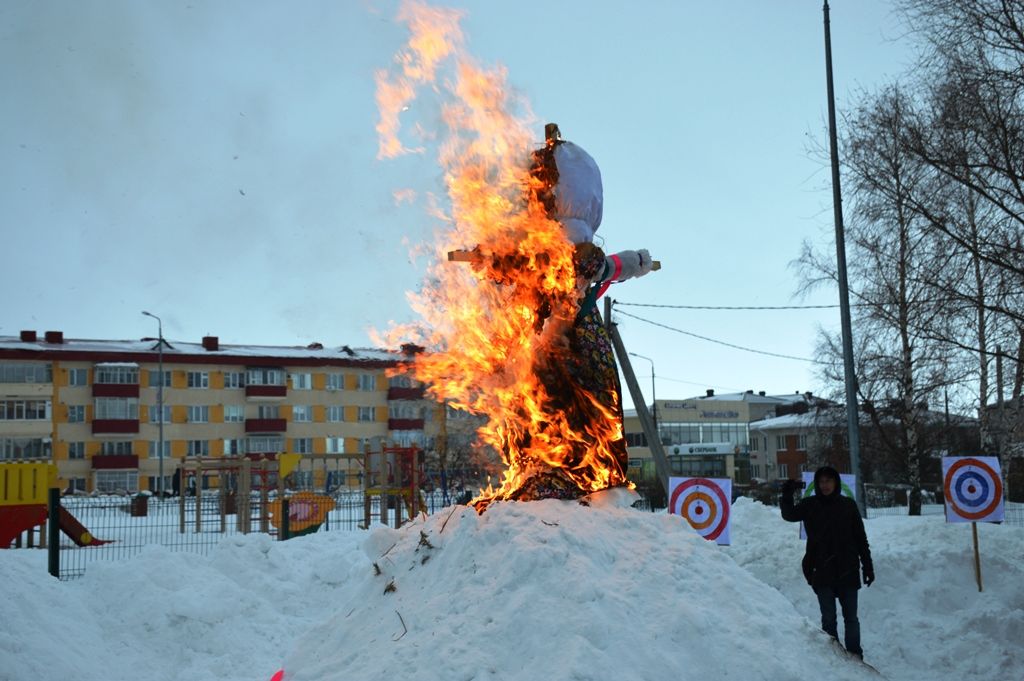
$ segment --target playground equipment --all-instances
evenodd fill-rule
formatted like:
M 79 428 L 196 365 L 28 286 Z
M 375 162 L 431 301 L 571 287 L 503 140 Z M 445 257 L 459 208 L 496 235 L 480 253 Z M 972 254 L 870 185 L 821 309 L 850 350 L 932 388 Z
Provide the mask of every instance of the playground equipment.
M 292 521 L 300 520 L 300 525 L 290 524 L 290 535 L 295 536 L 303 530 L 313 531 L 296 513 L 309 511 L 317 518 L 322 507 L 324 515 L 331 510 L 325 507 L 335 489 L 363 476 L 361 471 L 365 469 L 365 454 L 283 454 L 233 457 L 190 458 L 182 462 L 181 473 L 182 486 L 187 492 L 180 496 L 180 533 L 186 533 L 186 509 L 191 502 L 195 507 L 192 529 L 196 532 L 209 531 L 210 518 L 204 519 L 201 512 L 203 496 L 217 495 L 219 512 L 213 522 L 219 522 L 219 532 L 227 531 L 228 515 L 236 515 L 237 531 L 248 534 L 258 528 L 260 532 L 269 533 L 272 526 L 280 530 L 280 501 L 286 497 L 286 490 L 301 490 L 289 497 L 299 503 L 288 513 Z M 309 496 L 316 489 L 322 490 L 324 496 L 314 504 Z M 351 473 L 350 462 L 359 463 L 358 473 Z M 275 501 L 270 500 L 271 493 L 275 493 Z M 323 517 L 314 524 L 324 522 Z
M 420 488 L 420 483 L 423 478 L 423 451 L 416 447 L 385 447 L 379 452 L 372 452 L 367 449 L 365 455 L 366 483 L 364 497 L 364 526 L 369 528 L 372 518 L 373 501 L 375 497 L 379 502 L 379 518 L 381 523 L 388 524 L 389 510 L 394 510 L 393 524 L 396 529 L 402 524 L 402 505 L 403 501 L 408 514 L 406 518 L 411 519 L 426 507 Z
M 27 546 L 31 547 L 34 543 L 33 532 L 39 528 L 39 547 L 46 547 L 45 524 L 48 518 L 47 501 L 48 489 L 58 486 L 57 465 L 44 463 L 2 463 L 0 467 L 0 549 L 9 548 L 13 544 L 21 546 L 21 534 L 28 532 Z M 58 527 L 78 546 L 96 546 L 110 542 L 97 539 L 75 518 L 65 509 L 59 508 Z

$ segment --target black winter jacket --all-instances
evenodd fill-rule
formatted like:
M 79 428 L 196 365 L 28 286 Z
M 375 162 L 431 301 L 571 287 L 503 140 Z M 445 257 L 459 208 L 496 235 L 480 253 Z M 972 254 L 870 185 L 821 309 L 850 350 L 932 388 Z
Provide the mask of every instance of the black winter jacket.
M 801 500 L 794 506 L 792 495 L 783 494 L 780 500 L 782 517 L 789 522 L 803 521 L 808 538 L 803 563 L 803 570 L 809 584 L 816 589 L 822 586 L 860 588 L 860 565 L 873 572 L 870 550 L 863 523 L 855 501 L 842 495 L 838 487 L 831 495 L 816 494 Z

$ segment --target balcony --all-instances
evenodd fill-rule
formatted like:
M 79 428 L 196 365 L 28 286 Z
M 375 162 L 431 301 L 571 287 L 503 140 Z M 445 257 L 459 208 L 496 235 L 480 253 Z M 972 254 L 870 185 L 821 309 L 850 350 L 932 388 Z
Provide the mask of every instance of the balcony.
M 285 432 L 287 427 L 287 420 L 280 418 L 258 418 L 254 419 L 245 419 L 245 433 L 272 433 Z
M 388 429 L 393 431 L 396 430 L 422 430 L 424 427 L 424 419 L 400 419 L 388 418 Z
M 247 385 L 245 389 L 246 398 L 257 400 L 271 400 L 284 399 L 287 395 L 287 385 Z
M 137 384 L 99 384 L 93 383 L 92 390 L 93 397 L 112 397 L 139 398 L 140 394 L 140 386 Z
M 92 422 L 92 435 L 123 435 L 138 434 L 139 430 L 139 419 L 94 419 Z
M 138 456 L 134 455 L 94 455 L 91 460 L 93 469 L 98 470 L 121 469 L 138 469 Z
M 421 386 L 419 387 L 389 387 L 387 397 L 388 400 L 420 400 L 424 398 L 425 392 L 425 388 Z

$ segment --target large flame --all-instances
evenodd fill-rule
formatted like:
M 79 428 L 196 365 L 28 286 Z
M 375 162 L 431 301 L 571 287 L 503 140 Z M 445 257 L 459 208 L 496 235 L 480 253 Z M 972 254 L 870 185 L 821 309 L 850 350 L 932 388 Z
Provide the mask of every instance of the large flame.
M 569 358 L 565 333 L 578 314 L 583 282 L 576 283 L 574 249 L 558 223 L 549 219 L 535 195 L 541 182 L 530 173 L 530 151 L 537 146 L 532 131 L 537 127 L 526 102 L 509 92 L 504 68 L 483 68 L 465 53 L 458 13 L 407 0 L 398 17 L 408 23 L 412 36 L 390 72 L 377 72 L 381 157 L 411 152 L 399 139 L 401 114 L 409 109 L 417 89 L 424 86 L 443 95 L 442 118 L 446 130 L 438 154 L 449 202 L 443 231 L 434 242 L 436 261 L 421 291 L 408 297 L 424 322 L 413 326 L 394 329 L 388 342 L 414 341 L 430 350 L 418 356 L 410 369 L 436 399 L 488 418 L 477 437 L 500 452 L 506 468 L 499 487 L 483 490 L 474 503 L 482 510 L 490 500 L 516 498 L 530 479 L 553 472 L 585 493 L 626 482 L 611 444 L 622 439 L 621 416 L 580 388 L 570 396 L 552 394 L 567 385 L 558 378 Z M 586 405 L 598 415 L 581 424 L 567 417 L 574 404 Z M 477 260 L 473 263 L 447 262 L 447 251 L 472 248 Z M 441 86 L 434 81 L 442 66 L 451 63 Z

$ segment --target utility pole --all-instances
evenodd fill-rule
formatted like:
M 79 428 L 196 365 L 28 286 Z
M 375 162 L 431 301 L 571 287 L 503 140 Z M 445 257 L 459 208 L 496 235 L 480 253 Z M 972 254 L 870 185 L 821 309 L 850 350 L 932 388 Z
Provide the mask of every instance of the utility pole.
M 604 321 L 629 390 L 639 419 L 655 464 L 656 471 L 667 498 L 669 479 L 669 466 L 659 437 L 652 418 L 646 407 L 641 390 L 635 376 L 627 353 L 616 326 L 611 319 L 612 300 L 605 297 Z
M 848 430 L 848 446 L 851 470 L 856 479 L 857 501 L 862 516 L 866 518 L 866 505 L 864 497 L 864 483 L 860 468 L 859 413 L 857 398 L 857 381 L 854 368 L 853 349 L 842 208 L 834 94 L 830 28 L 829 6 L 826 0 L 823 6 L 830 149 L 832 175 L 838 286 L 839 290 Z
M 651 358 L 635 353 L 631 352 L 627 354 L 649 361 L 651 365 L 652 401 L 652 421 L 657 432 L 657 417 L 656 400 L 655 377 L 655 369 L 654 362 Z
M 159 412 L 158 425 L 159 430 L 158 443 L 158 463 L 159 467 L 158 482 L 158 497 L 163 500 L 165 488 L 164 481 L 164 433 L 163 429 L 164 421 L 164 410 L 163 391 L 165 379 L 163 360 L 163 353 L 164 339 L 162 333 L 162 320 L 158 316 L 143 310 L 142 314 L 158 320 L 158 350 L 159 372 L 158 395 L 158 408 Z

